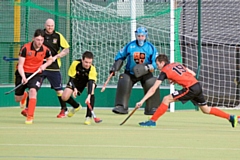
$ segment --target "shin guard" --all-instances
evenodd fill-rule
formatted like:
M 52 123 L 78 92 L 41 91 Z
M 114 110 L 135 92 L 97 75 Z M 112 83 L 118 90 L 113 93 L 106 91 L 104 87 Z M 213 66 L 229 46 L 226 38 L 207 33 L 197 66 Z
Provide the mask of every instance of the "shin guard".
M 160 103 L 160 92 L 158 87 L 155 92 L 150 98 L 146 100 L 145 112 L 143 113 L 146 115 L 153 115 L 156 110 L 158 107 Z M 156 80 L 156 77 L 153 77 L 149 79 L 143 84 L 142 85 L 144 90 L 144 94 L 146 94 L 148 90 L 152 87 Z
M 119 77 L 119 79 L 116 94 L 115 103 L 115 107 L 112 111 L 115 113 L 120 114 L 127 114 L 128 112 L 128 106 L 129 98 L 130 96 L 133 83 L 131 80 L 130 76 L 126 74 L 121 74 Z

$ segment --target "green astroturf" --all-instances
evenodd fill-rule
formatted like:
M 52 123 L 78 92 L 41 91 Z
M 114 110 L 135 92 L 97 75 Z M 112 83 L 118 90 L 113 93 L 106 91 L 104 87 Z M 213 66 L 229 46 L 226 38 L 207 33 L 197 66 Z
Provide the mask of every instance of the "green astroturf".
M 56 116 L 59 111 L 59 108 L 42 108 L 38 107 L 35 112 L 34 124 L 29 125 L 24 124 L 26 117 L 20 116 L 20 108 L 0 108 L 0 159 L 8 160 L 25 159 L 37 160 L 41 159 L 52 160 L 64 159 L 103 160 L 188 160 L 236 160 L 240 158 L 240 125 L 233 129 L 228 121 L 211 115 L 205 115 L 199 111 L 179 111 L 172 113 L 168 112 L 158 120 L 156 128 L 145 128 L 138 126 L 138 122 L 147 120 L 150 117 L 144 115 L 142 110 L 137 110 L 123 126 L 119 125 L 128 115 L 116 115 L 112 113 L 110 109 L 96 109 L 94 113 L 104 121 L 99 124 L 93 123 L 89 126 L 83 125 L 86 109 L 85 107 L 70 118 L 57 119 Z M 226 110 L 226 112 L 240 115 L 240 110 Z

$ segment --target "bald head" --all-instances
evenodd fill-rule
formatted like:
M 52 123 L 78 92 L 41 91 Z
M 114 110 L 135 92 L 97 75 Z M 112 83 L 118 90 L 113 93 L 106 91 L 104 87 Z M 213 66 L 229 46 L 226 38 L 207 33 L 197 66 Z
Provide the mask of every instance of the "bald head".
M 52 34 L 54 31 L 55 27 L 55 23 L 53 19 L 47 19 L 45 23 L 45 27 L 47 35 L 48 34 Z

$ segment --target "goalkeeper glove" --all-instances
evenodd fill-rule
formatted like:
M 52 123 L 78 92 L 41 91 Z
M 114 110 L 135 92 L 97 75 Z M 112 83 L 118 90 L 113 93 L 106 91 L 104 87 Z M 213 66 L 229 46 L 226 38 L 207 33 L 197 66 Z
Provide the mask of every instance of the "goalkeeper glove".
M 152 64 L 146 64 L 145 69 L 146 71 L 153 72 L 154 70 L 154 68 Z
M 115 71 L 116 71 L 114 67 L 111 68 L 109 72 L 110 74 L 112 74 L 112 76 L 115 76 Z M 113 74 L 112 73 L 113 73 Z

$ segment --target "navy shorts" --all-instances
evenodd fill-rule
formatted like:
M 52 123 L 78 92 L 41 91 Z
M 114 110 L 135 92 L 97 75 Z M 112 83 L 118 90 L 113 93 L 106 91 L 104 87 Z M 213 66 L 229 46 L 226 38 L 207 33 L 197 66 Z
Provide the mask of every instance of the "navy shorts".
M 16 96 L 20 96 L 24 94 L 24 92 L 27 88 L 31 89 L 29 88 L 35 88 L 37 92 L 40 89 L 41 85 L 41 74 L 37 74 L 29 80 L 27 84 L 23 85 L 15 90 L 15 94 Z M 17 70 L 15 73 L 15 86 L 17 86 L 22 83 L 22 78 Z M 31 76 L 32 73 L 25 73 L 26 78 L 29 78 L 27 77 Z
M 178 90 L 172 93 L 173 98 L 176 100 L 178 100 L 182 102 L 183 104 L 190 100 L 194 105 L 199 106 L 203 106 L 207 104 L 202 91 L 202 87 L 199 82 L 197 83 L 192 86 L 188 88 L 183 88 L 182 90 Z
M 57 91 L 59 90 L 63 90 L 62 83 L 62 77 L 60 71 L 54 71 L 44 70 L 42 74 L 42 82 L 47 78 L 51 85 L 51 88 Z

